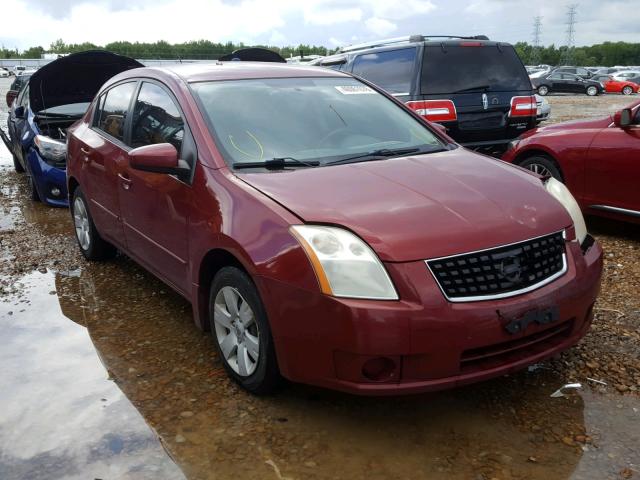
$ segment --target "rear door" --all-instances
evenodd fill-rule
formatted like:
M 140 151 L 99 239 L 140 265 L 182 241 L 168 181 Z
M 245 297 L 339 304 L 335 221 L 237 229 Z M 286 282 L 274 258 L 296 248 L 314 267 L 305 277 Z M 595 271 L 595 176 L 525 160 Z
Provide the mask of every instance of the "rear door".
M 118 195 L 122 209 L 122 216 L 128 252 L 152 271 L 184 293 L 189 292 L 187 225 L 193 197 L 189 178 L 180 179 L 173 175 L 145 172 L 131 168 L 127 159 L 118 180 Z M 157 82 L 144 80 L 140 86 L 133 109 L 129 144 L 133 148 L 160 143 L 171 143 L 182 158 L 194 168 L 196 159 L 195 146 L 177 101 L 165 86 Z
M 422 61 L 420 81 L 420 99 L 426 102 L 424 109 L 444 114 L 425 117 L 444 124 L 453 138 L 464 143 L 470 143 L 514 138 L 535 125 L 536 106 L 535 101 L 531 102 L 533 87 L 524 67 L 513 47 L 507 44 L 499 44 L 476 41 L 449 41 L 440 43 L 430 42 L 425 44 Z M 512 109 L 515 99 L 527 101 L 527 96 L 531 109 Z M 447 102 L 453 105 L 446 113 Z
M 78 136 L 79 148 L 73 153 L 80 156 L 81 171 L 80 175 L 82 187 L 89 203 L 90 212 L 101 234 L 110 241 L 119 246 L 126 246 L 121 219 L 121 208 L 118 195 L 119 177 L 122 167 L 127 161 L 129 148 L 125 142 L 125 135 L 128 118 L 128 114 L 138 81 L 127 81 L 110 88 L 99 97 L 91 127 Z
M 21 164 L 26 166 L 26 159 L 23 154 L 22 141 L 27 125 L 27 119 L 29 107 L 29 87 L 27 86 L 21 90 L 21 91 L 10 111 L 8 123 L 9 134 L 11 141 L 13 154 L 19 159 Z M 24 111 L 24 118 L 18 118 L 15 114 L 15 109 L 18 107 L 23 107 Z

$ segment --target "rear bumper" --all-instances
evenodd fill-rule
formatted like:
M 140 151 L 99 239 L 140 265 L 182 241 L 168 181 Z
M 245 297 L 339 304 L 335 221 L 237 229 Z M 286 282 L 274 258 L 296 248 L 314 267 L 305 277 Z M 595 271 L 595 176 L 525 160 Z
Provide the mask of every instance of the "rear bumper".
M 596 243 L 584 254 L 576 243 L 567 243 L 568 271 L 557 280 L 535 291 L 507 299 L 464 303 L 447 303 L 423 261 L 387 265 L 402 300 L 390 302 L 338 299 L 263 278 L 259 281 L 271 323 L 281 373 L 291 380 L 362 395 L 388 395 L 417 393 L 451 388 L 507 374 L 554 355 L 577 343 L 586 334 L 591 322 L 593 305 L 599 290 L 602 267 L 602 251 Z M 558 320 L 545 324 L 532 323 L 519 334 L 509 334 L 504 327 L 508 319 L 521 318 L 525 313 L 552 307 L 558 309 Z M 367 366 L 383 358 L 387 374 L 374 381 L 366 377 Z

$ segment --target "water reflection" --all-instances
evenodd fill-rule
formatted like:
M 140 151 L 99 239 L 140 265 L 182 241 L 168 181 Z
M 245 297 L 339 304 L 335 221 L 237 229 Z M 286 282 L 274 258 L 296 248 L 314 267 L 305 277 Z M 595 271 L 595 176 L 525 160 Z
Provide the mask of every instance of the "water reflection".
M 290 386 L 277 396 L 259 399 L 243 393 L 227 380 L 218 363 L 210 364 L 215 354 L 209 338 L 192 326 L 190 305 L 123 257 L 114 263 L 103 266 L 89 265 L 79 276 L 58 275 L 56 283 L 62 311 L 76 322 L 86 326 L 103 361 L 130 400 L 159 434 L 179 465 L 190 478 L 277 478 L 275 466 L 284 478 L 343 478 L 347 479 L 432 478 L 555 478 L 560 479 L 603 478 L 633 461 L 640 430 L 636 401 L 586 392 L 557 400 L 548 396 L 565 381 L 542 369 L 459 390 L 435 395 L 390 399 L 361 398 L 300 386 Z
M 54 290 L 54 277 L 50 274 L 33 273 L 21 280 L 23 298 L 6 299 L 0 305 L 0 330 L 2 334 L 0 389 L 0 479 L 60 478 L 73 479 L 102 478 L 145 479 L 170 479 L 183 478 L 181 472 L 166 454 L 154 433 L 116 385 L 109 380 L 85 328 L 71 322 L 61 313 Z

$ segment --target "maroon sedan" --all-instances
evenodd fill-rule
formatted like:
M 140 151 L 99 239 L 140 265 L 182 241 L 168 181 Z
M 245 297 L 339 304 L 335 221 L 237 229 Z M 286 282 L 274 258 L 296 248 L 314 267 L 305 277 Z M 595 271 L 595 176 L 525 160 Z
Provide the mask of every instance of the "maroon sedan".
M 625 109 L 600 118 L 556 124 L 528 132 L 513 142 L 502 159 L 529 169 L 543 176 L 551 176 L 565 183 L 576 199 L 585 213 L 606 216 L 627 221 L 640 222 L 640 196 L 638 192 L 640 180 L 640 101 Z
M 587 233 L 578 205 L 563 184 L 460 148 L 445 135 L 378 88 L 340 72 L 309 67 L 225 61 L 216 65 L 134 69 L 116 76 L 102 88 L 84 118 L 69 131 L 68 185 L 78 245 L 87 259 L 104 259 L 120 249 L 192 302 L 195 321 L 202 328 L 210 330 L 229 376 L 248 390 L 258 394 L 272 390 L 281 378 L 362 394 L 412 393 L 456 386 L 512 372 L 564 350 L 579 341 L 589 327 L 602 271 L 601 249 Z

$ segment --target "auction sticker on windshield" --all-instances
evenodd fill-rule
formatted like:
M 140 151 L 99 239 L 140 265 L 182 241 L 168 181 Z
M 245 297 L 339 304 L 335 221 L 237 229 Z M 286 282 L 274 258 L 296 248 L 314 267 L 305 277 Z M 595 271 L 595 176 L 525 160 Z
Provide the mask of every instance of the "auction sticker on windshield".
M 365 85 L 350 85 L 346 86 L 335 86 L 336 90 L 343 94 L 347 95 L 356 94 L 375 94 L 376 92 L 372 89 Z

